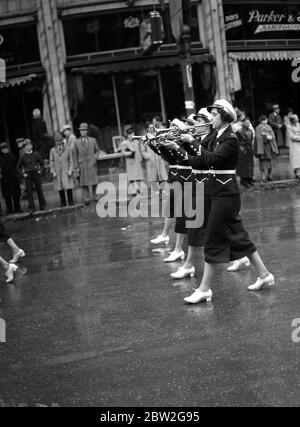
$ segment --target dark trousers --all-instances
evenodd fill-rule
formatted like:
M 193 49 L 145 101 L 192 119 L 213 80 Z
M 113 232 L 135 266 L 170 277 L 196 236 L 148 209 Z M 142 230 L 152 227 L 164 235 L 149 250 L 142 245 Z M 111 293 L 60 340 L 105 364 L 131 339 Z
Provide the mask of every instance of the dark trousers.
M 7 209 L 7 213 L 20 212 L 21 209 L 20 204 L 20 198 L 17 194 L 16 196 L 6 197 L 5 198 L 5 202 Z
M 65 190 L 63 190 L 59 191 L 59 192 L 61 204 L 62 207 L 65 207 L 67 203 L 66 202 L 66 197 Z M 73 193 L 72 189 L 68 189 L 67 192 L 68 203 L 70 206 L 74 205 L 73 197 Z
M 5 242 L 6 242 L 10 239 L 10 235 L 8 233 L 4 222 L 0 218 L 0 241 Z
M 34 210 L 34 201 L 33 188 L 33 184 L 35 184 L 35 187 L 37 192 L 40 208 L 40 209 L 44 209 L 46 203 L 42 189 L 41 176 L 39 173 L 34 171 L 35 172 L 30 172 L 28 173 L 28 177 L 26 179 L 26 184 L 28 199 L 28 206 L 30 210 Z

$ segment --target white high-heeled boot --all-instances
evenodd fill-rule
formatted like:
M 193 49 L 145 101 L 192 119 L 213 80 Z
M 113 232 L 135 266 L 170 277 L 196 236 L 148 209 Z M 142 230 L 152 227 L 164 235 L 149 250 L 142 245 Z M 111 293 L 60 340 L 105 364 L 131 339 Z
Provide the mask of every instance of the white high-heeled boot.
M 271 287 L 275 285 L 275 279 L 273 275 L 271 274 L 268 275 L 268 276 L 263 279 L 262 278 L 258 278 L 255 284 L 249 286 L 248 289 L 250 291 L 260 291 L 264 286 L 268 286 Z
M 17 271 L 18 267 L 14 264 L 9 264 L 9 266 L 5 274 L 7 278 L 6 283 L 8 284 L 12 282 L 13 282 L 14 278 L 14 273 Z
M 226 269 L 231 272 L 235 272 L 246 268 L 250 266 L 250 260 L 246 257 L 243 258 L 235 261 L 234 261 L 232 265 L 231 266 Z
M 171 277 L 174 279 L 182 279 L 188 277 L 193 278 L 195 274 L 195 268 L 193 267 L 189 269 L 186 269 L 182 267 L 180 267 L 177 271 L 171 274 Z
M 161 235 L 158 236 L 158 237 L 152 240 L 151 241 L 152 244 L 158 244 L 165 243 L 166 245 L 168 244 L 170 239 L 169 240 L 169 236 L 165 237 L 164 237 Z
M 11 261 L 10 260 L 10 264 L 14 264 L 18 262 L 20 258 L 26 257 L 25 256 L 25 252 L 21 249 L 19 249 L 17 253 L 15 253 Z
M 193 294 L 191 296 L 184 298 L 184 301 L 190 304 L 196 304 L 204 301 L 209 302 L 213 299 L 212 298 L 213 294 L 211 290 L 207 291 L 208 292 L 203 292 L 198 288 L 199 289 L 195 289 Z
M 168 263 L 169 262 L 174 262 L 178 260 L 184 260 L 185 255 L 183 251 L 179 252 L 176 252 L 174 251 L 170 253 L 169 257 L 164 259 L 164 262 Z

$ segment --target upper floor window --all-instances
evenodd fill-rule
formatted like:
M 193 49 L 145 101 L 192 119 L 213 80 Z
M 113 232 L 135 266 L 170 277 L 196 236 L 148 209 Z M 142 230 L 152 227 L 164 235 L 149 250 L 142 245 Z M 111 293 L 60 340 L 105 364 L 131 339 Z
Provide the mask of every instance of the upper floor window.
M 19 27 L 1 28 L 0 26 L 0 57 L 5 60 L 7 66 L 41 61 L 40 60 L 39 48 L 36 25 L 34 24 Z

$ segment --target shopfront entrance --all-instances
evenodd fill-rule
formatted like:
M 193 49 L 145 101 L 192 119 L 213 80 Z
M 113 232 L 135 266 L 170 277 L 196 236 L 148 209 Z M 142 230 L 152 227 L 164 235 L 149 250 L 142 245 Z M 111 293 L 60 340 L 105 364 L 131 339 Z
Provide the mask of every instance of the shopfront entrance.
M 300 114 L 300 84 L 292 81 L 292 60 L 274 61 L 239 61 L 239 65 L 242 85 L 242 90 L 236 93 L 235 100 L 236 105 L 241 109 L 246 111 L 256 123 L 260 115 L 269 113 L 272 109 L 272 105 L 276 103 L 280 105 L 282 111 L 285 115 L 286 108 L 292 107 L 297 114 Z

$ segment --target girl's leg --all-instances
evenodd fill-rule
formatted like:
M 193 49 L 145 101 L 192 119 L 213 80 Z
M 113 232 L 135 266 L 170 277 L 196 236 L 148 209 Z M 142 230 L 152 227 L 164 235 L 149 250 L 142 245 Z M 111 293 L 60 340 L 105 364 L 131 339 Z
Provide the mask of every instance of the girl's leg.
M 164 228 L 162 234 L 160 235 L 164 238 L 168 237 L 174 221 L 174 218 L 165 218 L 164 223 Z
M 9 263 L 6 261 L 0 256 L 0 263 L 4 270 L 7 271 L 9 267 Z
M 270 273 L 269 271 L 264 264 L 258 252 L 258 250 L 248 257 L 252 263 L 255 267 L 258 273 L 259 277 L 263 279 L 270 275 Z
M 199 290 L 202 292 L 208 292 L 211 288 L 212 287 L 213 279 L 218 270 L 218 264 L 210 264 L 206 262 L 205 262 L 203 275 L 201 283 L 199 287 Z
M 176 241 L 176 245 L 175 248 L 173 252 L 177 253 L 181 253 L 183 249 L 183 245 L 185 236 L 185 234 L 183 234 L 177 233 Z
M 14 254 L 18 253 L 20 250 L 20 249 L 17 245 L 12 238 L 9 238 L 6 242 L 7 244 L 11 249 L 13 253 Z

